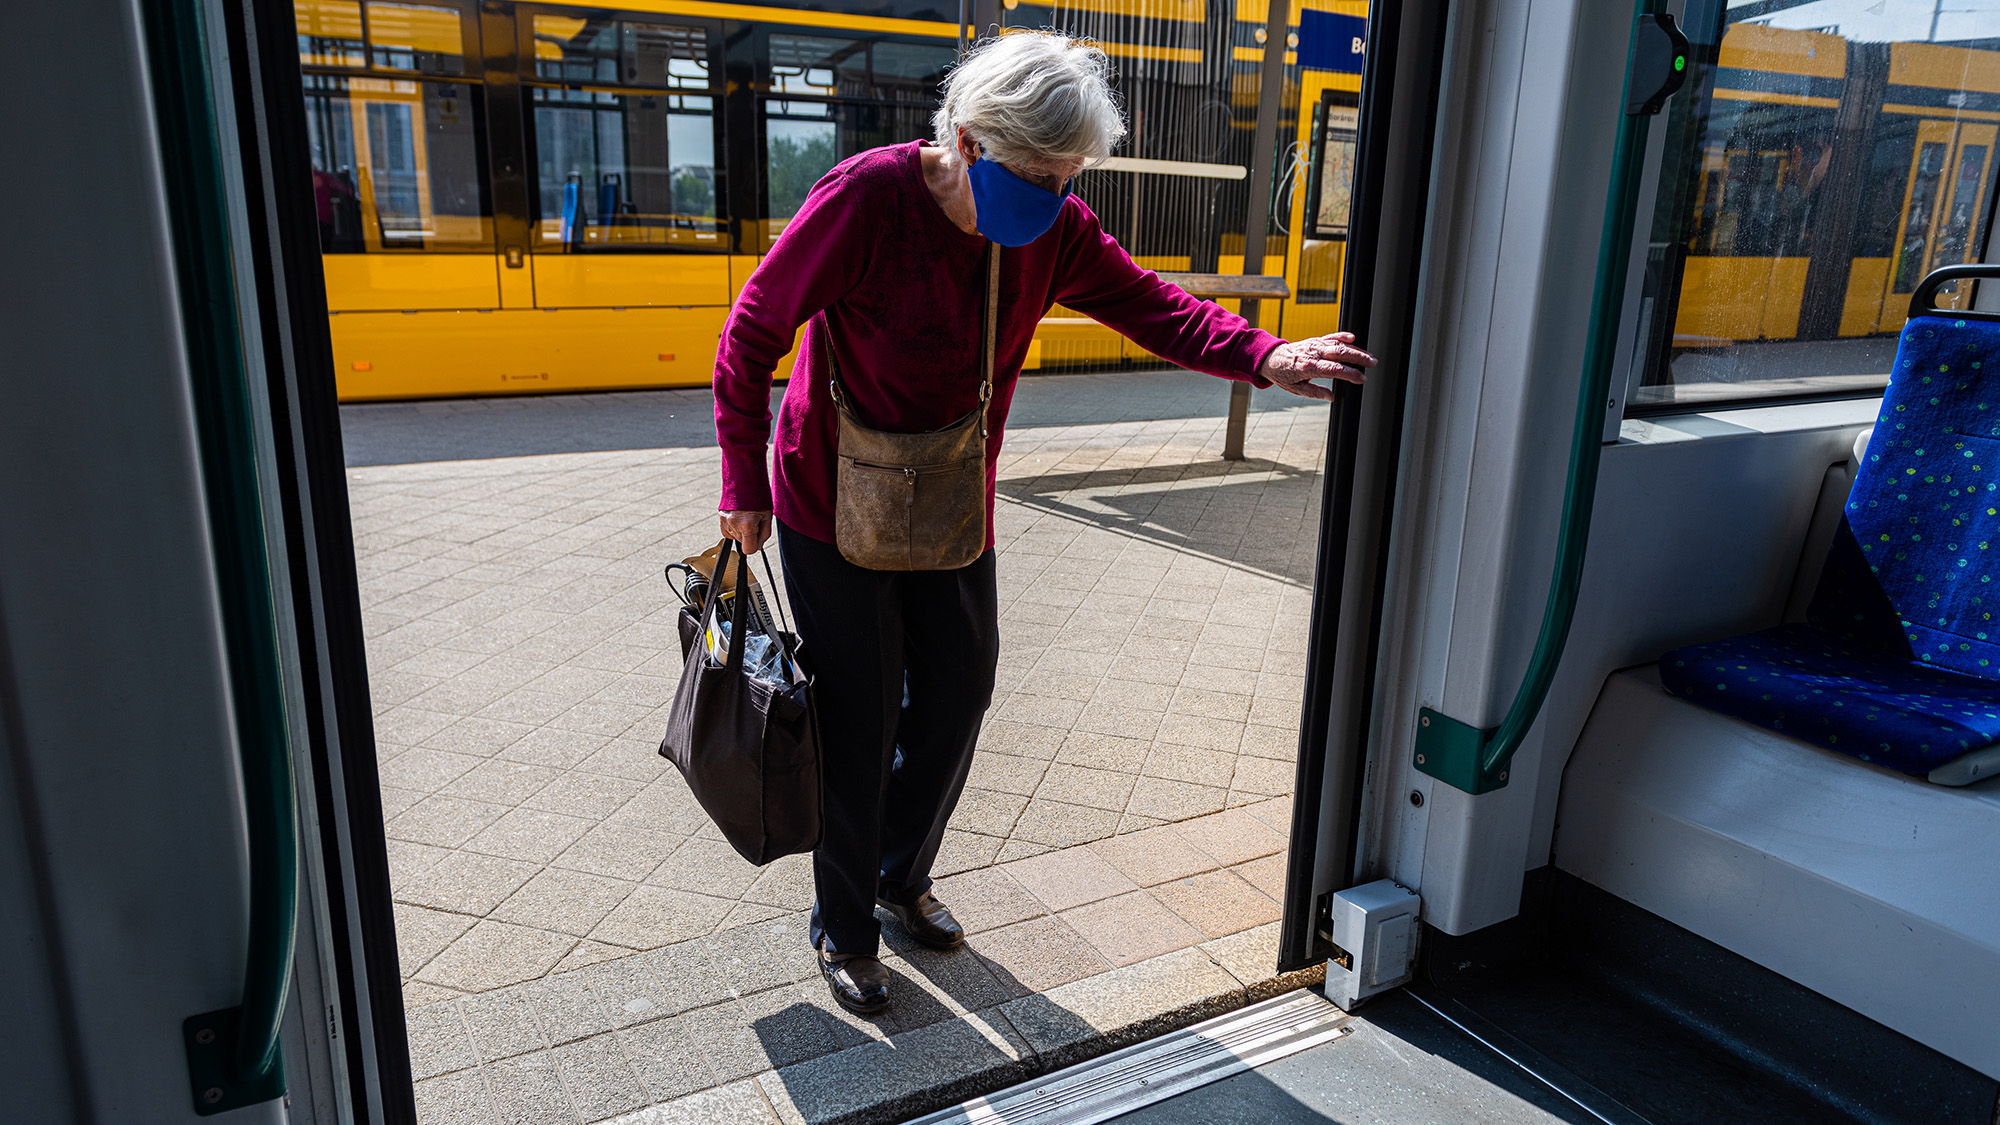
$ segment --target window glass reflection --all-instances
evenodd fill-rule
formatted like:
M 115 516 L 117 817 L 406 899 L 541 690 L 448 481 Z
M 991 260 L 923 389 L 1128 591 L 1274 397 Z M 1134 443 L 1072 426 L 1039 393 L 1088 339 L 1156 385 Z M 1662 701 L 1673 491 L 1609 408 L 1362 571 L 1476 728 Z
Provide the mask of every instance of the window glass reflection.
M 1864 391 L 1885 384 L 1910 295 L 1925 274 L 1942 266 L 1980 259 L 1991 219 L 1993 147 L 2000 125 L 2000 10 L 1864 5 L 1823 0 L 1782 8 L 1698 0 L 1687 13 L 1697 66 L 1687 89 L 1673 101 L 1641 306 L 1638 407 L 1748 397 Z
M 366 48 L 360 4 L 357 0 L 296 0 L 294 7 L 301 62 L 308 66 L 361 67 L 366 65 Z
M 465 14 L 457 8 L 439 4 L 345 0 L 293 0 L 301 62 L 307 66 L 382 69 L 444 75 L 466 73 L 464 41 L 468 28 Z
M 480 168 L 478 88 L 460 83 L 307 74 L 304 79 L 315 201 L 324 253 L 491 249 L 493 238 L 491 217 Z

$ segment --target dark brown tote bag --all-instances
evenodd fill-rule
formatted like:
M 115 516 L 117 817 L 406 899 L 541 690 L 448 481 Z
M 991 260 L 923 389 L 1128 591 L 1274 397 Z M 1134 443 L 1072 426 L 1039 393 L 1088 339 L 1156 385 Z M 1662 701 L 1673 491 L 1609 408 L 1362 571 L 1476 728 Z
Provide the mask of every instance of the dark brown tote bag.
M 735 568 L 727 654 L 720 663 L 711 655 L 705 639 L 724 601 L 722 580 L 711 583 L 695 629 L 682 628 L 685 663 L 659 752 L 679 769 L 697 800 L 729 842 L 746 860 L 761 866 L 786 855 L 813 851 L 822 832 L 821 769 L 810 678 L 797 661 L 797 637 L 766 622 L 793 672 L 782 685 L 749 676 L 744 657 L 751 596 L 746 561 Z M 727 576 L 733 547 L 742 560 L 739 545 L 725 540 L 714 573 Z
M 829 386 L 838 411 L 835 542 L 846 561 L 867 569 L 893 571 L 958 569 L 974 562 L 986 546 L 987 410 L 992 391 L 1000 261 L 997 245 L 988 242 L 987 283 L 982 309 L 981 386 L 979 405 L 951 425 L 937 431 L 909 434 L 872 429 L 860 420 L 843 385 L 822 316 L 820 329 L 832 370 Z

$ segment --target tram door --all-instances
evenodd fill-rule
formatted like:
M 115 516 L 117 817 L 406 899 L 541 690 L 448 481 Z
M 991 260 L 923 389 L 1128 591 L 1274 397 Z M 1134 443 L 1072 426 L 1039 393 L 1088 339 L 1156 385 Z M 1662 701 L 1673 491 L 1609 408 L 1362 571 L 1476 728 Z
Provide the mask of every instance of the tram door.
M 1305 139 L 1302 190 L 1295 191 L 1295 228 L 1299 236 L 1293 273 L 1297 280 L 1292 307 L 1287 310 L 1289 332 L 1299 336 L 1337 330 L 1353 198 L 1353 179 L 1357 149 L 1359 116 L 1358 95 L 1337 87 L 1322 91 L 1310 119 L 1301 123 Z
M 1298 127 L 1292 146 L 1289 205 L 1285 210 L 1287 238 L 1287 276 L 1293 278 L 1293 296 L 1284 306 L 1284 329 L 1293 338 L 1336 331 L 1344 325 L 1342 302 L 1353 212 L 1363 73 L 1367 58 L 1368 24 L 1358 16 L 1308 10 L 1301 14 Z
M 1991 123 L 1928 119 L 1919 123 L 1915 150 L 1912 156 L 1892 288 L 1894 295 L 1909 295 L 1924 275 L 1941 267 L 1976 260 L 1975 226 L 1990 183 L 1993 148 L 2000 126 Z M 1954 291 L 1939 304 L 1958 308 L 1961 294 Z

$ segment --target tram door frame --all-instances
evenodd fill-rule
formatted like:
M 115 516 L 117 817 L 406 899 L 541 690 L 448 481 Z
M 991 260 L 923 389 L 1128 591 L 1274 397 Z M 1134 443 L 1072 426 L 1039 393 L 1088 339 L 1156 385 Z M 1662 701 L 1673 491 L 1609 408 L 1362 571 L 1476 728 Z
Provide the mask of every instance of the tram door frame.
M 289 1113 L 293 1118 L 360 1125 L 414 1125 L 417 1120 L 376 761 L 365 647 L 307 123 L 304 72 L 295 44 L 292 0 L 181 0 L 199 12 L 209 56 L 204 92 L 214 119 L 217 168 L 225 192 L 241 192 L 242 230 L 203 230 L 200 237 L 243 242 L 248 264 L 233 277 L 243 316 L 262 345 L 244 354 L 256 417 L 245 420 L 270 446 L 258 487 L 269 492 L 275 617 L 296 691 L 293 756 L 300 843 L 296 890 L 301 941 L 293 972 L 296 1020 L 288 1019 L 284 1047 L 331 1069 L 330 1085 L 293 1089 Z M 324 1003 L 324 1011 L 299 1005 L 300 994 Z
M 206 0 L 231 69 L 214 77 L 218 97 L 234 93 L 238 131 L 222 141 L 238 146 L 264 268 L 248 280 L 270 322 L 263 373 L 274 389 L 272 425 L 281 432 L 278 474 L 289 478 L 286 529 L 296 584 L 290 612 L 312 666 L 312 740 L 298 752 L 314 783 L 305 825 L 319 832 L 324 899 L 333 940 L 325 955 L 335 987 L 312 1047 L 341 1055 L 353 1121 L 401 1124 L 416 1121 L 383 835 L 355 827 L 381 823 L 365 657 L 341 448 L 337 398 L 310 170 L 301 67 L 293 50 L 255 50 L 255 43 L 287 43 L 292 25 L 290 0 Z M 1281 966 L 1296 969 L 1326 958 L 1331 945 L 1320 924 L 1331 892 L 1357 881 L 1367 743 L 1391 511 L 1429 202 L 1430 166 L 1444 64 L 1449 0 L 1377 0 L 1363 80 L 1350 231 L 1342 280 L 1341 324 L 1385 360 L 1362 389 L 1343 385 L 1333 411 L 1308 650 L 1293 828 L 1282 921 Z
M 1366 880 L 1361 866 L 1372 707 L 1387 580 L 1386 569 L 1405 404 L 1418 312 L 1421 253 L 1428 231 L 1432 158 L 1443 85 L 1451 0 L 1376 0 L 1369 13 L 1347 238 L 1339 292 L 1339 324 L 1381 360 L 1364 387 L 1336 383 L 1326 458 L 1285 891 L 1280 923 L 1279 968 L 1288 972 L 1324 962 L 1335 952 L 1328 919 L 1333 893 Z

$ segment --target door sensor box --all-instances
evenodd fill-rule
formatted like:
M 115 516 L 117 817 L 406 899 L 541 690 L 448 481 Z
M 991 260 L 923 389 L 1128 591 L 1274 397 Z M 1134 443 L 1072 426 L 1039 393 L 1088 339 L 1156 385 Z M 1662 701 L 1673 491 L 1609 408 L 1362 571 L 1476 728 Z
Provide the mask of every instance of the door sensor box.
M 1421 901 L 1417 893 L 1386 878 L 1333 894 L 1329 899 L 1326 935 L 1336 948 L 1326 970 L 1326 996 L 1344 1010 L 1351 1010 L 1367 998 L 1407 982 L 1413 973 Z

